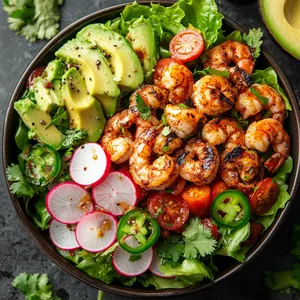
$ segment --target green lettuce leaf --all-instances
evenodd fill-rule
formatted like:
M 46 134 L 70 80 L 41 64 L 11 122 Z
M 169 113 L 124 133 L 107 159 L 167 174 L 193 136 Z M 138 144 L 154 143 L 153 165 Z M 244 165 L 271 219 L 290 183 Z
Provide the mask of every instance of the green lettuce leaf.
M 49 228 L 50 224 L 49 223 L 52 218 L 47 209 L 45 203 L 45 198 L 40 198 L 33 204 L 34 208 L 34 210 L 31 214 L 31 216 L 33 220 L 37 227 L 41 229 L 41 230 L 45 230 Z

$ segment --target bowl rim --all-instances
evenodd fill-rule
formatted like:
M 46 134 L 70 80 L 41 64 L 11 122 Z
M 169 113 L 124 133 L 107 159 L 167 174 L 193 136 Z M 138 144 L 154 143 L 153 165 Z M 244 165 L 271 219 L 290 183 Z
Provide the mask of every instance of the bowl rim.
M 26 69 L 15 87 L 7 108 L 3 129 L 2 142 L 2 157 L 3 167 L 7 188 L 15 209 L 19 217 L 27 232 L 41 250 L 57 265 L 72 276 L 89 285 L 109 293 L 133 298 L 148 297 L 152 298 L 181 296 L 201 291 L 219 283 L 229 277 L 234 273 L 240 270 L 262 250 L 271 239 L 279 228 L 280 223 L 284 220 L 293 202 L 299 185 L 299 175 L 297 171 L 300 169 L 300 159 L 294 160 L 294 164 L 295 176 L 293 182 L 289 184 L 289 192 L 292 196 L 291 199 L 276 217 L 273 223 L 264 234 L 256 245 L 252 247 L 248 253 L 244 263 L 236 262 L 233 267 L 231 266 L 222 273 L 216 277 L 214 281 L 203 284 L 202 283 L 182 289 L 149 290 L 144 288 L 129 288 L 124 286 L 112 284 L 107 284 L 97 279 L 92 277 L 80 270 L 72 263 L 62 257 L 49 241 L 42 236 L 42 232 L 35 227 L 21 205 L 17 197 L 9 191 L 9 183 L 5 171 L 9 163 L 7 154 L 8 144 L 11 137 L 8 133 L 10 122 L 13 117 L 13 104 L 24 89 L 27 79 L 32 71 L 45 56 L 56 46 L 84 26 L 105 17 L 122 10 L 127 5 L 133 2 L 129 2 L 102 9 L 96 12 L 87 15 L 70 24 L 45 45 L 34 58 Z M 294 93 L 287 79 L 275 61 L 269 53 L 263 50 L 261 54 L 276 71 L 281 86 L 287 94 L 293 109 L 294 116 L 297 122 L 295 124 L 298 137 L 298 144 L 300 139 L 300 113 L 299 106 Z M 224 16 L 225 23 L 231 27 L 239 30 L 243 32 L 245 29 L 229 18 Z M 159 3 L 165 6 L 169 6 L 177 1 L 171 0 L 160 1 L 156 0 L 151 3 Z M 143 0 L 138 3 L 149 5 L 150 1 Z

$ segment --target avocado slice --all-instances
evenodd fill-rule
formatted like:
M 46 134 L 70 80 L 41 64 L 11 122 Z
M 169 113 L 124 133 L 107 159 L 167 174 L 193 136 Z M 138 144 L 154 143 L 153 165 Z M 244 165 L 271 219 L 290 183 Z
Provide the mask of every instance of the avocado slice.
M 154 70 L 156 64 L 159 58 L 158 43 L 154 30 L 149 19 L 145 19 L 142 15 L 138 20 L 133 23 L 129 28 L 129 31 L 126 37 L 130 42 L 134 50 L 137 54 L 141 62 L 143 68 L 145 80 L 148 80 L 151 76 Z
M 114 75 L 114 80 L 118 82 L 118 84 L 122 90 L 127 91 L 136 90 L 143 81 L 143 70 L 141 64 L 137 55 L 132 48 L 130 44 L 123 36 L 101 24 L 92 24 L 83 28 L 77 35 L 78 38 L 86 39 L 97 44 L 105 53 L 110 63 L 112 72 Z
M 73 39 L 64 44 L 55 54 L 58 57 L 64 60 L 68 63 L 71 62 L 75 63 L 79 71 L 84 78 L 89 93 L 100 101 L 106 115 L 110 116 L 114 114 L 118 106 L 118 100 L 120 93 L 117 83 L 113 80 L 113 76 L 108 62 L 97 45 L 93 44 L 86 40 L 80 39 Z
M 260 0 L 260 7 L 263 19 L 270 32 L 278 43 L 287 51 L 292 55 L 298 59 L 300 59 L 300 1 L 272 0 Z
M 94 97 L 89 94 L 87 90 L 86 84 L 83 78 L 78 71 L 74 68 L 70 68 L 63 77 L 62 95 L 65 101 L 67 110 L 69 114 L 70 124 L 70 128 L 82 128 L 86 130 L 87 134 L 87 140 L 90 142 L 96 142 L 100 137 L 103 131 L 104 126 L 106 121 L 104 116 L 100 102 Z
M 59 60 L 54 60 L 50 62 L 49 62 L 44 72 L 46 74 L 46 78 L 50 81 L 53 82 L 56 80 L 61 80 L 63 75 L 64 74 L 66 70 L 65 66 L 63 62 Z
M 37 107 L 37 105 L 27 98 L 28 99 L 20 100 L 14 103 L 14 107 L 27 127 L 34 132 L 36 138 L 39 142 L 50 145 L 53 149 L 59 149 L 63 141 L 63 136 L 61 132 L 53 125 L 47 127 L 50 122 L 51 122 L 51 118 L 49 114 L 42 110 Z

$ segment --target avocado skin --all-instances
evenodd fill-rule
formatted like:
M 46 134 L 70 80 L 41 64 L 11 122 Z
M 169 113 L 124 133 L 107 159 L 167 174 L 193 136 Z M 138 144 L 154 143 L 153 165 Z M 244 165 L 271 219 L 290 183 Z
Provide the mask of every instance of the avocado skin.
M 48 124 L 51 122 L 51 118 L 49 114 L 44 111 L 40 110 L 37 105 L 27 98 L 27 99 L 20 100 L 14 103 L 14 107 L 27 127 L 35 133 L 35 138 L 40 142 L 49 145 L 56 150 L 59 149 L 62 144 L 63 140 L 63 136 L 61 132 L 55 127 L 57 126 L 52 125 L 47 128 Z
M 93 43 L 96 43 L 104 52 L 110 63 L 112 72 L 114 75 L 114 79 L 117 81 L 118 85 L 124 92 L 136 90 L 143 81 L 144 79 L 142 66 L 137 55 L 128 41 L 123 36 L 108 28 L 103 24 L 92 24 L 83 28 L 77 35 L 78 38 L 86 39 Z
M 134 50 L 137 54 L 141 62 L 143 68 L 145 81 L 148 81 L 150 79 L 153 72 L 156 64 L 159 58 L 158 43 L 154 30 L 149 19 L 146 19 L 142 16 L 137 20 L 129 27 L 129 31 L 126 37 L 131 43 Z
M 120 92 L 117 83 L 113 80 L 113 76 L 108 62 L 97 45 L 93 44 L 86 40 L 76 38 L 66 43 L 54 54 L 68 63 L 74 63 L 85 81 L 89 93 L 97 98 L 101 103 L 106 116 L 111 116 L 117 111 Z
M 102 109 L 100 102 L 96 98 L 92 96 L 88 93 L 87 88 L 85 82 L 79 72 L 74 68 L 70 68 L 63 77 L 62 92 L 63 98 L 64 98 L 69 115 L 70 123 L 70 128 L 82 128 L 86 130 L 87 134 L 87 141 L 92 142 L 96 142 L 100 137 L 103 131 L 106 121 Z

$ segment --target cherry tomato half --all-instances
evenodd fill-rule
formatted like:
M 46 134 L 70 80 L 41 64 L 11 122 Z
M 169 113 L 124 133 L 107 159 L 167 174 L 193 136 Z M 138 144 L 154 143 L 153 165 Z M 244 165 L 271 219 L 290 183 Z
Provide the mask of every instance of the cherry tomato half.
M 217 241 L 219 237 L 218 227 L 216 225 L 212 224 L 212 219 L 210 218 L 206 218 L 204 219 L 203 219 L 201 223 L 202 223 L 204 227 L 210 230 L 211 232 L 212 237 L 216 239 Z
M 28 79 L 27 86 L 27 88 L 33 85 L 34 83 L 34 79 L 38 77 L 42 76 L 43 73 L 46 67 L 45 66 L 41 66 L 41 67 L 36 68 L 30 75 Z
M 183 191 L 185 187 L 186 183 L 186 180 L 179 176 L 176 180 L 174 184 L 165 191 L 167 192 L 174 195 L 180 195 Z
M 188 186 L 181 195 L 183 199 L 187 202 L 190 212 L 190 213 L 203 219 L 209 216 L 211 203 L 211 189 L 209 185 L 199 186 L 193 184 L 189 186 Z
M 218 180 L 214 180 L 211 187 L 211 196 L 212 200 L 214 200 L 216 196 L 225 191 L 229 189 L 228 185 L 223 181 L 220 179 L 216 179 Z
M 256 187 L 254 193 L 251 195 L 250 200 L 250 204 L 252 213 L 258 215 L 262 215 L 269 211 L 274 204 L 276 202 L 279 191 L 278 184 L 271 178 L 266 178 L 259 182 L 259 183 Z
M 147 202 L 147 206 L 148 210 L 152 216 L 157 220 L 160 226 L 166 229 L 171 230 L 176 230 L 183 226 L 184 223 L 188 220 L 189 214 L 189 209 L 187 204 L 185 200 L 178 196 L 162 192 L 154 192 L 150 194 Z
M 169 45 L 169 49 L 172 55 L 172 57 L 176 58 L 184 62 L 188 62 L 193 60 L 199 57 L 203 51 L 204 49 L 204 40 L 201 34 L 195 30 L 193 30 L 189 29 L 189 30 L 182 31 L 175 35 L 171 41 Z
M 255 223 L 251 222 L 250 225 L 250 234 L 248 238 L 240 245 L 243 246 L 249 246 L 247 247 L 254 245 L 255 243 L 258 239 L 260 235 L 264 228 L 263 225 L 259 224 L 260 223 Z

